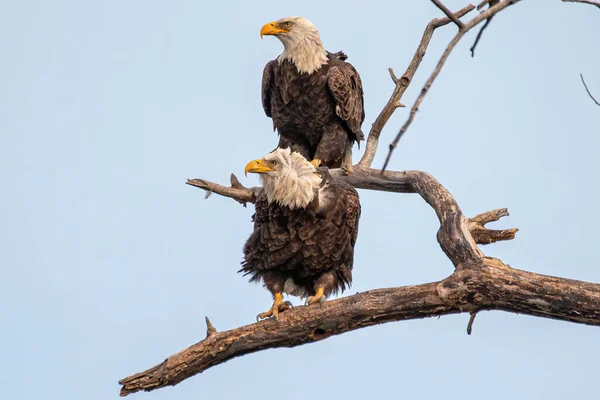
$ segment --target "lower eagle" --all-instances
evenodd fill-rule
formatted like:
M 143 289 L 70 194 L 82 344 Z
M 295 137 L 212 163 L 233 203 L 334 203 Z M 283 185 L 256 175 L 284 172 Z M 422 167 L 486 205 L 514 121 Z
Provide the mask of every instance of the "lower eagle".
M 277 318 L 279 313 L 291 308 L 291 303 L 283 301 L 283 293 L 307 299 L 307 304 L 323 303 L 329 295 L 342 291 L 351 285 L 355 243 L 357 239 L 359 221 L 361 210 L 358 193 L 352 186 L 331 176 L 326 168 L 316 168 L 302 155 L 289 149 L 277 149 L 263 158 L 249 162 L 244 172 L 259 173 L 263 188 L 255 203 L 254 230 L 243 248 L 244 258 L 240 272 L 250 276 L 250 282 L 262 282 L 275 299 L 269 310 L 258 315 L 256 320 L 270 317 Z

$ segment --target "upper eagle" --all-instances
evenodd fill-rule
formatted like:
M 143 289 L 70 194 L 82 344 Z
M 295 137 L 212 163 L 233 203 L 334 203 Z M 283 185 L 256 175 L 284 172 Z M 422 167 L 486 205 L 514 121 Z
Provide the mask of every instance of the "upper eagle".
M 283 301 L 283 293 L 301 297 L 308 297 L 307 303 L 323 302 L 328 295 L 343 290 L 351 284 L 354 253 L 360 215 L 360 204 L 357 192 L 351 185 L 331 177 L 327 168 L 316 168 L 303 156 L 287 149 L 278 149 L 261 159 L 249 162 L 244 171 L 259 173 L 264 188 L 255 203 L 254 230 L 243 248 L 244 260 L 240 271 L 251 276 L 250 281 L 262 281 L 274 298 L 274 303 L 268 311 L 260 314 L 257 319 L 272 316 L 276 318 L 279 312 L 289 308 L 289 303 Z
M 351 148 L 354 142 L 359 142 L 365 138 L 360 126 L 364 120 L 363 91 L 360 76 L 351 64 L 346 62 L 346 55 L 341 52 L 333 54 L 326 51 L 322 44 L 318 30 L 310 21 L 300 17 L 287 17 L 264 25 L 261 30 L 261 35 L 275 35 L 283 44 L 284 50 L 276 59 L 268 62 L 264 69 L 262 84 L 262 103 L 266 115 L 272 118 L 273 124 L 280 136 L 278 148 L 287 148 L 300 153 L 309 160 L 318 159 L 323 165 L 331 168 L 343 166 L 350 168 L 352 164 Z

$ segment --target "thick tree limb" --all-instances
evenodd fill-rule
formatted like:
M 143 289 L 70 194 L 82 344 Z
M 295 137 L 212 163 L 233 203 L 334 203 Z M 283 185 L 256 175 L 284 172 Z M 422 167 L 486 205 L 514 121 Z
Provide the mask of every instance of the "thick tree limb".
M 425 96 L 433 83 L 439 74 L 448 57 L 456 45 L 468 31 L 483 21 L 492 17 L 507 7 L 521 0 L 504 0 L 484 11 L 463 26 L 451 41 L 442 55 L 436 67 L 423 87 L 419 96 L 412 107 L 408 119 L 400 129 L 395 138 L 389 146 L 389 150 L 384 164 L 382 170 L 386 170 L 394 150 L 397 146 L 399 141 L 406 131 L 412 122 L 417 111 Z
M 392 69 L 389 69 L 390 75 L 395 85 L 394 91 L 387 103 L 377 117 L 370 130 L 363 156 L 359 163 L 360 167 L 370 167 L 374 159 L 376 153 L 380 135 L 384 127 L 394 112 L 399 107 L 404 107 L 400 101 L 402 96 L 411 82 L 423 59 L 434 32 L 438 28 L 450 24 L 452 21 L 448 18 L 435 19 L 430 22 L 425 29 L 420 42 L 406 71 L 401 78 L 397 78 Z M 476 7 L 470 4 L 453 14 L 458 18 L 461 18 Z
M 600 326 L 600 285 L 567 279 L 563 279 L 512 269 L 502 264 L 499 260 L 485 258 L 476 263 L 460 266 L 451 276 L 441 281 L 422 285 L 373 290 L 327 302 L 322 306 L 304 306 L 282 313 L 278 321 L 268 320 L 226 331 L 214 333 L 205 339 L 170 357 L 155 367 L 121 380 L 121 397 L 142 390 L 148 391 L 176 384 L 211 367 L 225 362 L 236 357 L 268 348 L 292 347 L 321 340 L 350 331 L 382 323 L 453 314 L 475 310 L 498 310 Z

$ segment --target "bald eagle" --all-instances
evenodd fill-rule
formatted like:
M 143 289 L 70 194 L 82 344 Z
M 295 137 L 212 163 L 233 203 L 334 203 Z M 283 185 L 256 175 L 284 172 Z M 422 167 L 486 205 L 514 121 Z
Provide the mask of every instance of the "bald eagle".
M 262 158 L 246 164 L 245 172 L 259 173 L 263 189 L 255 202 L 254 229 L 243 249 L 244 258 L 240 272 L 250 276 L 250 281 L 262 282 L 273 296 L 274 302 L 269 310 L 258 315 L 256 320 L 269 317 L 277 318 L 279 312 L 291 308 L 291 303 L 283 301 L 283 293 L 307 299 L 306 304 L 323 303 L 329 295 L 342 291 L 351 284 L 354 252 L 361 209 L 358 194 L 352 186 L 338 179 L 333 179 L 326 168 L 317 168 L 299 153 L 279 148 Z
M 274 127 L 279 133 L 279 148 L 290 148 L 314 162 L 330 168 L 343 167 L 350 168 L 352 164 L 352 144 L 365 139 L 361 127 L 364 120 L 363 92 L 361 78 L 353 66 L 345 61 L 347 57 L 344 53 L 330 53 L 323 47 L 318 30 L 310 21 L 300 17 L 287 17 L 264 25 L 261 30 L 261 35 L 275 35 L 283 44 L 284 50 L 276 59 L 267 63 L 264 69 L 262 84 L 262 103 L 266 115 L 272 118 Z

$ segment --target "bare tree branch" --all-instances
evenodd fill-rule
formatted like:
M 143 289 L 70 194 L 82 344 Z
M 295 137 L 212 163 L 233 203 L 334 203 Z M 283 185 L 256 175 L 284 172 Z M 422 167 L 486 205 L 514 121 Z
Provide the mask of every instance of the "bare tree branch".
M 599 8 L 600 8 L 600 2 L 588 0 L 561 0 L 564 2 L 581 3 L 593 5 Z
M 390 67 L 389 71 L 395 86 L 394 90 L 388 102 L 381 111 L 370 129 L 364 154 L 359 163 L 360 167 L 370 167 L 374 159 L 376 153 L 380 135 L 387 122 L 397 108 L 403 106 L 400 102 L 402 96 L 408 87 L 420 65 L 435 30 L 452 22 L 449 18 L 444 18 L 440 19 L 434 19 L 426 26 L 420 42 L 406 71 L 401 78 L 397 78 L 392 69 Z M 453 14 L 458 18 L 464 16 L 476 7 L 470 4 Z
M 269 348 L 294 347 L 376 324 L 468 312 L 472 313 L 468 329 L 472 327 L 474 310 L 498 310 L 600 326 L 600 285 L 573 280 L 556 278 L 513 269 L 494 259 L 481 259 L 477 263 L 462 265 L 449 277 L 441 281 L 422 285 L 373 290 L 347 297 L 330 301 L 321 306 L 300 306 L 281 314 L 279 320 L 267 320 L 226 331 L 216 333 L 182 351 L 169 357 L 159 365 L 121 380 L 121 397 L 142 390 L 149 391 L 176 384 L 209 368 L 240 356 Z
M 580 72 L 580 76 L 583 84 L 587 92 L 590 97 L 596 104 L 600 106 L 600 104 L 593 96 L 588 88 L 586 83 L 582 74 Z
M 227 187 L 208 181 L 201 179 L 191 179 L 186 182 L 186 184 L 206 190 L 207 192 L 206 199 L 210 194 L 214 193 L 231 198 L 239 202 L 245 206 L 247 202 L 254 203 L 258 194 L 261 189 L 259 188 L 246 188 L 242 185 L 234 174 L 231 174 L 231 187 Z
M 504 0 L 484 11 L 464 25 L 463 29 L 459 29 L 459 31 L 451 41 L 442 55 L 436 67 L 422 89 L 420 94 L 412 108 L 409 117 L 405 123 L 401 128 L 393 141 L 389 147 L 389 151 L 382 169 L 384 172 L 388 165 L 394 150 L 397 146 L 398 142 L 411 124 L 420 105 L 431 86 L 439 74 L 448 57 L 456 45 L 465 34 L 484 20 L 488 19 L 509 6 L 521 0 Z

